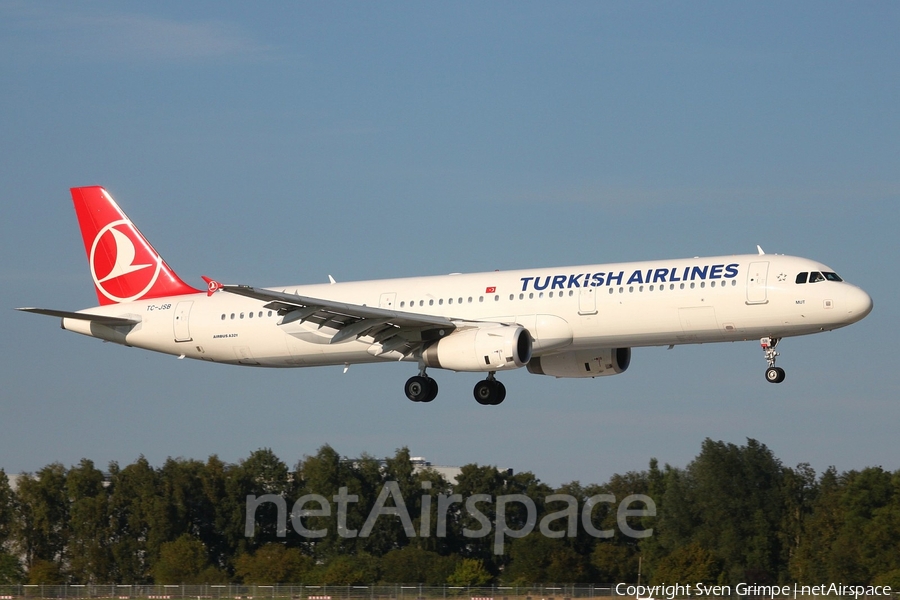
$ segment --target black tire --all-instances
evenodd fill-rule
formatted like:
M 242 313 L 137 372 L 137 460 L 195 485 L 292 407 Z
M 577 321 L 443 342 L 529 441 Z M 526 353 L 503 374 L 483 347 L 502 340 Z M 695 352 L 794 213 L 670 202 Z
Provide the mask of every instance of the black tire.
M 482 380 L 475 385 L 473 394 L 477 402 L 482 405 L 492 405 L 495 395 L 495 388 L 492 381 Z
M 438 385 L 435 379 L 426 377 L 428 384 L 428 394 L 420 402 L 427 403 L 433 401 L 436 397 L 438 393 Z
M 767 381 L 771 383 L 781 383 L 785 378 L 785 370 L 779 367 L 769 367 L 766 371 L 765 376 Z
M 494 381 L 496 387 L 495 392 L 496 396 L 491 404 L 496 405 L 500 404 L 505 400 L 506 394 L 506 389 L 504 385 L 498 381 Z
M 408 379 L 404 387 L 405 394 L 412 402 L 419 402 L 426 401 L 425 398 L 427 398 L 431 390 L 431 386 L 429 383 L 429 378 L 420 376 L 415 376 Z M 436 396 L 436 384 L 434 388 Z

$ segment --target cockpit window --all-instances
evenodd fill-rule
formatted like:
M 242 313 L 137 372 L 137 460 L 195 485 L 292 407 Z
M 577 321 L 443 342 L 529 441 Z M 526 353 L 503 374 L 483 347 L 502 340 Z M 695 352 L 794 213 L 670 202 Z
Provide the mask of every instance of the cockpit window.
M 839 282 L 844 281 L 836 273 L 832 272 L 824 272 L 823 274 L 825 279 L 829 281 L 834 281 Z
M 818 272 L 811 272 L 810 275 L 809 279 L 809 283 L 814 283 L 822 281 L 825 281 L 825 278 L 822 273 Z
M 808 273 L 809 272 L 802 272 L 797 275 L 795 282 L 797 284 L 803 284 L 807 283 Z

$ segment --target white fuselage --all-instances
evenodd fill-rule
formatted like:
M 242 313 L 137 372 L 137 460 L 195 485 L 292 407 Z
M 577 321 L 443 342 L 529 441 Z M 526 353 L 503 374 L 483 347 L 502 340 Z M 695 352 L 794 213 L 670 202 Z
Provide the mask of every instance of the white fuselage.
M 823 264 L 796 256 L 746 255 L 596 265 L 267 288 L 286 293 L 459 320 L 516 323 L 528 330 L 534 342 L 534 357 L 571 350 L 719 342 L 804 335 L 842 327 L 860 320 L 871 310 L 872 301 L 862 289 L 842 281 L 796 284 L 797 273 L 832 271 Z M 263 301 L 223 292 L 186 295 L 105 306 L 81 311 L 140 320 L 134 328 L 122 328 L 68 318 L 62 320 L 66 329 L 124 344 L 190 358 L 224 363 L 276 367 L 334 365 L 397 360 L 391 353 L 376 356 L 371 338 L 364 337 L 331 344 L 335 330 L 305 321 L 280 325 L 281 317 Z

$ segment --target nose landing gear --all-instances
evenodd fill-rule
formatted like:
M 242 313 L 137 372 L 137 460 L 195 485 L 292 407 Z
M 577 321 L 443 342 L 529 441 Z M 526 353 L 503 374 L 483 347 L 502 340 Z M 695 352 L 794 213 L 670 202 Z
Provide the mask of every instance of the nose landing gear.
M 766 380 L 771 383 L 781 383 L 785 378 L 785 373 L 784 369 L 775 366 L 776 358 L 779 354 L 775 349 L 779 341 L 778 338 L 763 337 L 760 341 L 766 359 L 768 363 L 768 367 L 765 373 Z

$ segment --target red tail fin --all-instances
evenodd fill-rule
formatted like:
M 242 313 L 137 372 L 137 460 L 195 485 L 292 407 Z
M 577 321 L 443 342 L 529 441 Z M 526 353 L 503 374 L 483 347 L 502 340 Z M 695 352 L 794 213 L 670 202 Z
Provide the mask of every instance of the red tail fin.
M 184 283 L 167 264 L 122 211 L 104 188 L 97 186 L 70 189 L 74 204 L 99 302 L 103 305 L 134 301 L 139 299 L 199 293 L 199 291 Z

